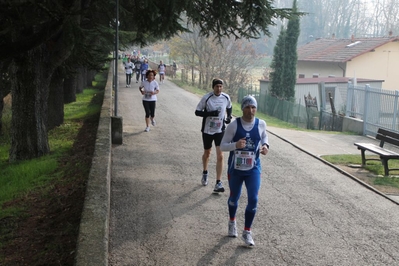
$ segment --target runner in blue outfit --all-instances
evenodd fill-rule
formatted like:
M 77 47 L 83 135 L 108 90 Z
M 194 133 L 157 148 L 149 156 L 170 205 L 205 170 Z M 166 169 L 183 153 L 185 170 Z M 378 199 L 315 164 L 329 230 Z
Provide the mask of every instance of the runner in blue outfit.
M 259 154 L 267 155 L 269 149 L 268 136 L 266 130 L 266 122 L 255 117 L 257 106 L 257 102 L 255 98 L 251 96 L 247 96 L 243 98 L 241 106 L 242 112 L 242 117 L 236 119 L 228 125 L 223 136 L 220 147 L 222 151 L 230 151 L 228 162 L 228 176 L 230 191 L 230 195 L 228 201 L 229 218 L 228 229 L 228 235 L 231 237 L 237 237 L 236 218 L 236 214 L 243 183 L 245 183 L 248 197 L 248 202 L 245 211 L 245 223 L 242 237 L 246 245 L 251 246 L 255 245 L 252 236 L 251 227 L 256 213 L 258 200 L 258 194 L 261 183 L 261 166 Z

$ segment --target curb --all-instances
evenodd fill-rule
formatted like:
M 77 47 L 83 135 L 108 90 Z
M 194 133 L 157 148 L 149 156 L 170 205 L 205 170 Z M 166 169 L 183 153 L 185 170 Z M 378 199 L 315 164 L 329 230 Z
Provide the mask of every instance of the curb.
M 91 169 L 89 174 L 79 230 L 76 250 L 75 265 L 79 266 L 88 265 L 108 265 L 108 251 L 109 229 L 110 203 L 110 189 L 111 167 L 111 123 L 112 101 L 112 81 L 113 79 L 112 68 L 110 68 L 108 74 L 107 81 L 104 93 L 104 97 L 101 111 Z

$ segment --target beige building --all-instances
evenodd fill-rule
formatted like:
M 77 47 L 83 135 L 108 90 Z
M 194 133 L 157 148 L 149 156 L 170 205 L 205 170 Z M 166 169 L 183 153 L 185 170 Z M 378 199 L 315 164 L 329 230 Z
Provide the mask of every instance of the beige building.
M 297 76 L 301 78 L 322 77 L 342 77 L 353 78 L 353 77 L 365 79 L 383 80 L 382 88 L 388 90 L 399 90 L 399 36 L 388 36 L 390 37 L 369 38 L 333 39 L 318 39 L 298 48 Z

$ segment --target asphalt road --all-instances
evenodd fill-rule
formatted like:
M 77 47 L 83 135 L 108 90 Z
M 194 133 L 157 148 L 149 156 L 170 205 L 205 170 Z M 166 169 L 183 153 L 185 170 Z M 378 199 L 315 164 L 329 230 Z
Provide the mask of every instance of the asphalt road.
M 151 132 L 145 132 L 144 113 L 137 84 L 133 83 L 131 88 L 124 88 L 124 78 L 121 74 L 119 96 L 119 115 L 123 117 L 123 144 L 113 146 L 112 163 L 109 265 L 396 265 L 399 259 L 399 214 L 398 205 L 368 189 L 315 158 L 272 134 L 268 135 L 271 147 L 269 154 L 261 157 L 263 167 L 262 182 L 257 213 L 252 229 L 256 246 L 252 249 L 244 246 L 241 238 L 227 238 L 228 211 L 227 207 L 228 191 L 216 195 L 212 193 L 215 175 L 215 152 L 212 153 L 210 167 L 210 184 L 204 188 L 201 184 L 201 167 L 202 144 L 200 129 L 201 119 L 193 114 L 200 97 L 183 90 L 168 81 L 161 85 L 156 112 L 157 127 L 151 127 Z M 243 219 L 247 193 L 243 190 L 237 217 L 239 233 L 243 228 Z M 222 179 L 227 189 L 226 174 Z

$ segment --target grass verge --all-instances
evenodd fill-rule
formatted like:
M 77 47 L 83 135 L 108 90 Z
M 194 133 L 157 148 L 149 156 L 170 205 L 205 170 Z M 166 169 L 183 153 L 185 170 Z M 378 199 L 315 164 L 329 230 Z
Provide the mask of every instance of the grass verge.
M 367 161 L 367 165 L 363 168 L 370 172 L 374 177 L 370 179 L 372 183 L 370 185 L 374 186 L 378 185 L 379 186 L 384 186 L 391 187 L 399 189 L 399 171 L 391 171 L 392 175 L 388 176 L 384 176 L 384 168 L 381 163 L 378 156 L 367 156 L 368 159 L 374 159 L 371 161 Z M 360 155 L 327 155 L 322 157 L 323 159 L 335 165 L 360 165 L 362 164 Z M 399 161 L 395 160 L 389 160 L 389 168 L 395 168 L 399 169 Z
M 0 247 L 0 265 L 73 265 L 74 255 L 84 197 L 86 183 L 90 170 L 96 135 L 106 79 L 103 75 L 97 75 L 93 83 L 94 87 L 85 89 L 82 93 L 77 95 L 76 102 L 64 105 L 64 123 L 49 132 L 49 142 L 51 153 L 43 157 L 12 164 L 8 163 L 9 137 L 4 133 L 0 139 Z

